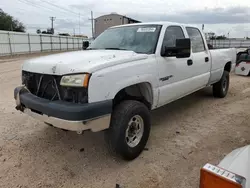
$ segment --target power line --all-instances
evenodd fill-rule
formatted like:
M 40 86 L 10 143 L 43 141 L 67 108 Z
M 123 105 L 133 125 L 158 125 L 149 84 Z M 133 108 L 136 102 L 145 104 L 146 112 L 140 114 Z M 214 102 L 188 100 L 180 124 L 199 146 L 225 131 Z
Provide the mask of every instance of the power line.
M 54 4 L 48 1 L 44 0 L 40 0 L 40 1 L 48 4 L 54 7 L 56 7 L 53 9 L 50 7 L 44 6 L 44 4 L 36 3 L 38 2 L 33 2 L 30 0 L 17 0 L 20 2 L 36 8 L 41 9 L 41 8 L 47 11 L 47 12 L 49 11 L 53 11 L 54 14 L 55 12 L 56 11 L 57 11 L 57 13 L 63 14 L 63 17 L 69 16 L 73 18 L 73 15 L 75 19 L 77 14 L 79 17 L 79 35 L 81 32 L 81 19 L 82 15 L 79 13 L 74 12 L 65 8 Z M 38 14 L 42 15 L 41 12 L 41 11 L 35 13 Z M 55 10 L 55 8 L 59 9 L 58 10 Z M 53 17 L 53 21 L 54 23 L 54 19 Z M 53 26 L 54 28 L 54 25 Z
M 48 11 L 48 10 L 53 12 L 54 14 L 55 12 L 55 10 L 41 5 L 39 4 L 37 4 L 28 0 L 18 0 L 19 2 L 24 3 L 30 6 L 35 7 L 40 9 L 43 8 L 43 9 Z M 65 17 L 65 12 L 59 11 L 61 12 L 57 12 L 64 15 Z M 74 16 L 72 15 L 67 15 L 72 17 Z
M 52 6 L 62 10 L 70 13 L 75 15 L 79 15 L 79 34 L 81 34 L 81 25 L 80 27 L 81 19 L 81 14 L 79 13 L 74 12 L 70 10 L 60 6 L 52 3 L 46 0 L 40 0 L 40 1 L 48 4 Z
M 81 16 L 79 12 L 79 36 L 81 33 L 80 20 L 80 16 Z
M 44 0 L 40 0 L 40 1 L 48 4 L 59 9 L 69 12 L 73 14 L 78 15 L 78 13 L 76 13 L 70 10 L 60 6 L 52 3 L 48 1 Z
M 45 8 L 46 9 L 54 12 L 55 11 L 51 9 L 40 5 L 34 3 L 27 0 L 18 0 L 18 1 L 26 4 L 40 9 L 41 8 Z

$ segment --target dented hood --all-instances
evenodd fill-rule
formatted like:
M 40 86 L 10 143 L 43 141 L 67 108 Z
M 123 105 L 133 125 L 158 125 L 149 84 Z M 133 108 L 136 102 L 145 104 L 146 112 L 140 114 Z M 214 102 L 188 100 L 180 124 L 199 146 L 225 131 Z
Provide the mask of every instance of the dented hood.
M 29 60 L 24 63 L 22 69 L 29 72 L 48 74 L 60 75 L 76 73 L 81 73 L 85 72 L 92 73 L 99 70 L 109 67 L 125 63 L 145 59 L 149 56 L 146 54 L 138 54 L 132 51 L 108 50 L 86 50 L 84 51 L 78 51 L 62 53 L 47 56 Z

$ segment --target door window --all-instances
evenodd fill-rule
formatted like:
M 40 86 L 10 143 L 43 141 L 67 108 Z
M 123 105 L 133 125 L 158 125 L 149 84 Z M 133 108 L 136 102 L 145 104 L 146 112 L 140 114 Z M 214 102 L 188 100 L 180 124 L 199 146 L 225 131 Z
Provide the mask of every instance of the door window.
M 191 40 L 192 52 L 195 53 L 205 51 L 205 47 L 204 42 L 202 36 L 200 32 L 197 28 L 187 27 L 187 32 Z
M 185 38 L 182 28 L 178 26 L 169 26 L 166 30 L 163 42 L 163 46 L 168 47 L 176 47 L 176 39 L 183 39 Z

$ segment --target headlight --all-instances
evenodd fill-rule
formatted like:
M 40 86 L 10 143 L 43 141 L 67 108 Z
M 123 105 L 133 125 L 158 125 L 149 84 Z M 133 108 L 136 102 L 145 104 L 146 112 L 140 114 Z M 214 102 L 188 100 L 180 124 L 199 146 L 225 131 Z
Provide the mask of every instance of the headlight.
M 88 85 L 90 75 L 88 74 L 80 74 L 78 75 L 73 75 L 63 76 L 60 82 L 61 87 L 62 86 L 79 87 L 87 87 Z

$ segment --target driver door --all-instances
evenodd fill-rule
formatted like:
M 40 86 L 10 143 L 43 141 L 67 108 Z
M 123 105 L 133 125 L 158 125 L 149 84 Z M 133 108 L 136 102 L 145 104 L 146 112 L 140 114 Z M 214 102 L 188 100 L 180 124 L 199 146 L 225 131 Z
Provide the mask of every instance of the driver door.
M 192 81 L 189 79 L 192 77 L 194 70 L 192 64 L 192 57 L 186 58 L 166 57 L 158 56 L 159 78 L 159 87 L 160 92 L 159 97 L 158 106 L 162 106 L 183 96 L 189 93 L 194 89 L 192 86 Z M 171 47 L 176 47 L 176 39 L 182 39 L 186 38 L 182 27 L 173 25 L 167 27 L 165 33 L 162 46 Z

